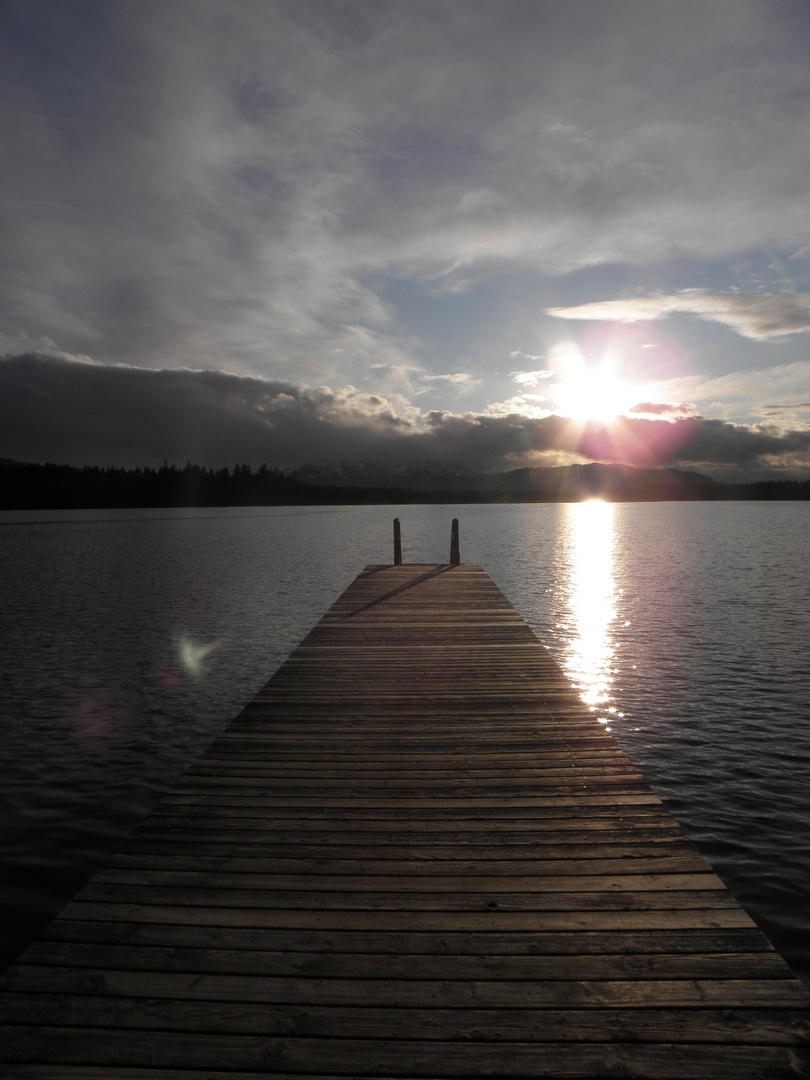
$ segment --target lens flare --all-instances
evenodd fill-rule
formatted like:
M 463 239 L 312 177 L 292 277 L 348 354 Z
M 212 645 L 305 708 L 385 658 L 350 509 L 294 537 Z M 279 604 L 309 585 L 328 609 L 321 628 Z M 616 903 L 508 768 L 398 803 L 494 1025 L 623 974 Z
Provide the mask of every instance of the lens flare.
M 178 660 L 183 670 L 194 678 L 198 678 L 203 672 L 203 665 L 208 656 L 220 646 L 221 642 L 217 641 L 207 644 L 200 644 L 193 642 L 183 631 L 177 639 L 177 654 Z

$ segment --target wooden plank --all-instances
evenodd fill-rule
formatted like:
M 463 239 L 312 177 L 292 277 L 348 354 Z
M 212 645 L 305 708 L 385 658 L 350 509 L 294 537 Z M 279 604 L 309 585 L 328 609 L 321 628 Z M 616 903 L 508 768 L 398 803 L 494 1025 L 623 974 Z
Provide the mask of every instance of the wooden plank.
M 494 836 L 496 830 L 564 831 L 581 833 L 589 829 L 656 828 L 683 835 L 659 803 L 649 802 L 640 804 L 622 799 L 582 802 L 546 802 L 537 806 L 510 806 L 508 800 L 502 800 L 499 805 L 483 807 L 452 804 L 427 808 L 409 804 L 406 813 L 397 801 L 370 807 L 359 801 L 339 807 L 330 807 L 330 813 L 317 815 L 311 806 L 266 807 L 262 814 L 248 815 L 249 807 L 212 804 L 212 796 L 201 800 L 181 796 L 167 797 L 154 809 L 135 835 L 143 835 L 151 827 L 160 827 L 174 819 L 186 818 L 192 822 L 204 815 L 218 818 L 229 817 L 245 821 L 248 828 L 260 828 L 263 823 L 277 824 L 285 821 L 292 824 L 318 822 L 321 828 L 329 828 L 334 821 L 370 823 L 393 829 L 436 830 L 486 828 L 491 824 Z
M 475 567 L 367 567 L 255 698 L 0 982 L 2 1075 L 57 1080 L 153 1080 L 347 1077 L 386 1078 L 509 1076 L 779 1077 L 809 1075 L 810 996 L 686 838 L 593 712 L 579 700 L 549 656 L 484 572 Z
M 159 997 L 175 1000 L 218 1000 L 298 1004 L 326 1004 L 428 1008 L 436 1004 L 444 1008 L 512 1008 L 671 1007 L 800 1007 L 807 1002 L 807 989 L 795 978 L 712 979 L 708 978 L 601 980 L 442 980 L 427 978 L 395 978 L 285 977 L 228 975 L 159 971 L 137 971 L 24 964 L 12 969 L 7 980 L 7 992 L 42 992 L 46 985 L 49 993 L 112 996 Z
M 143 854 L 119 853 L 111 858 L 106 869 L 95 876 L 94 881 L 122 880 L 111 875 L 125 871 L 140 874 L 147 871 L 244 873 L 263 876 L 279 874 L 326 875 L 330 882 L 341 876 L 367 874 L 384 876 L 394 873 L 417 875 L 427 870 L 438 875 L 545 875 L 631 871 L 636 859 L 645 871 L 689 873 L 694 872 L 711 872 L 710 864 L 700 855 L 676 845 L 674 854 L 650 846 L 633 856 L 631 845 L 625 845 L 612 853 L 609 845 L 597 846 L 581 849 L 561 858 L 558 848 L 547 846 L 532 859 L 532 849 L 510 859 L 495 847 L 497 858 L 481 853 L 451 858 L 438 855 L 419 859 L 405 846 L 397 853 L 386 847 L 384 851 L 365 848 L 345 850 L 319 858 L 316 852 L 308 859 L 306 853 L 291 847 L 287 856 L 270 852 L 251 858 L 237 855 L 225 846 L 219 856 L 201 855 L 159 854 L 149 850 Z
M 699 860 L 702 867 L 703 859 L 688 842 L 667 838 L 649 842 L 628 843 L 624 834 L 607 834 L 598 842 L 503 844 L 499 842 L 469 842 L 465 845 L 442 843 L 397 844 L 391 837 L 384 846 L 368 841 L 336 844 L 327 857 L 318 843 L 280 841 L 267 844 L 259 855 L 248 846 L 243 851 L 239 845 L 203 841 L 179 847 L 173 843 L 133 839 L 109 859 L 108 866 L 148 866 L 168 868 L 213 868 L 217 865 L 236 869 L 269 871 L 284 866 L 289 871 L 306 871 L 311 867 L 327 865 L 329 873 L 337 873 L 351 864 L 398 868 L 402 870 L 427 865 L 451 874 L 457 868 L 466 868 L 468 872 L 477 872 L 486 868 L 494 872 L 509 867 L 535 868 L 540 863 L 547 870 L 553 860 L 565 866 L 570 860 L 587 859 L 621 860 L 623 866 L 632 865 L 628 860 L 650 856 L 669 859 Z
M 411 954 L 344 953 L 332 952 L 325 956 L 286 951 L 220 949 L 74 943 L 39 942 L 30 947 L 25 960 L 32 965 L 126 970 L 274 976 L 296 976 L 315 966 L 321 978 L 391 979 L 409 977 L 415 969 L 422 979 L 453 980 L 534 980 L 540 972 L 544 980 L 713 979 L 790 978 L 789 973 L 775 953 L 672 954 L 546 955 L 540 965 L 536 955 L 460 956 L 442 952 L 438 941 L 433 942 L 436 953 L 415 957 Z
M 698 864 L 667 873 L 660 860 L 651 856 L 625 873 L 617 872 L 615 862 L 608 866 L 592 861 L 560 865 L 553 863 L 550 871 L 544 872 L 542 865 L 534 867 L 532 877 L 502 872 L 494 876 L 487 872 L 442 874 L 439 870 L 427 874 L 410 869 L 398 874 L 343 872 L 338 877 L 330 866 L 320 873 L 286 873 L 281 868 L 265 873 L 258 866 L 251 871 L 134 869 L 108 868 L 98 872 L 89 886 L 78 895 L 83 897 L 90 891 L 107 887 L 184 888 L 197 890 L 236 889 L 281 892 L 305 888 L 311 892 L 339 890 L 356 892 L 461 893 L 472 895 L 483 893 L 607 892 L 630 891 L 643 887 L 645 891 L 670 890 L 725 890 L 725 886 L 715 874 L 706 872 L 702 860 L 695 860 Z
M 754 927 L 751 918 L 738 906 L 699 907 L 629 910 L 616 906 L 607 910 L 538 910 L 520 911 L 489 908 L 484 911 L 468 911 L 422 908 L 382 911 L 369 908 L 324 910 L 226 905 L 219 907 L 193 906 L 176 902 L 168 904 L 141 904 L 74 900 L 66 906 L 62 917 L 84 920 L 171 923 L 202 926 L 248 926 L 258 928 L 279 928 L 336 930 L 431 931 L 437 932 L 526 931 L 538 933 L 549 931 L 653 930 L 657 929 Z
M 242 1034 L 271 1036 L 295 1033 L 303 1037 L 392 1038 L 444 1041 L 476 1039 L 483 1042 L 571 1042 L 581 1039 L 591 1042 L 633 1041 L 676 1043 L 711 1043 L 726 1040 L 741 1044 L 790 1045 L 796 1041 L 791 1032 L 807 1031 L 807 1021 L 801 1010 L 785 1011 L 790 1025 L 783 1027 L 773 1010 L 741 1007 L 736 1013 L 737 1027 L 730 1033 L 721 1010 L 685 1008 L 626 1009 L 596 1008 L 587 1010 L 545 1009 L 539 1017 L 537 1009 L 471 1009 L 467 1010 L 295 1005 L 243 1002 L 173 1001 L 169 1009 L 165 999 L 132 997 L 100 998 L 75 996 L 60 997 L 61 1021 L 65 1027 L 86 1027 L 92 1025 L 146 1031 L 231 1032 L 237 1023 Z M 10 1025 L 46 1025 L 54 1002 L 49 994 L 10 995 L 2 1004 Z
M 44 942 L 83 942 L 218 950 L 279 951 L 294 953 L 363 953 L 407 955 L 451 955 L 608 956 L 616 954 L 641 955 L 686 953 L 701 956 L 716 953 L 775 954 L 762 934 L 752 927 L 726 929 L 687 927 L 671 930 L 635 930 L 524 932 L 482 931 L 474 935 L 466 932 L 382 932 L 370 930 L 321 932 L 283 928 L 256 930 L 244 927 L 165 925 L 150 923 L 85 921 L 63 917 L 54 921 L 41 935 Z
M 101 1037 L 97 1028 L 38 1027 L 35 1037 L 30 1027 L 9 1027 L 0 1037 L 0 1049 L 23 1061 L 44 1057 L 56 1063 L 83 1061 L 89 1044 L 97 1046 L 96 1061 L 117 1071 L 94 1074 L 126 1078 L 117 1066 L 123 1057 L 140 1064 L 140 1068 L 205 1069 L 206 1080 L 216 1080 L 218 1069 L 227 1077 L 250 1074 L 300 1080 L 346 1076 L 449 1077 L 490 1076 L 508 1068 L 508 1076 L 575 1078 L 625 1075 L 664 1080 L 693 1080 L 697 1077 L 756 1078 L 803 1075 L 796 1069 L 797 1057 L 795 1047 L 778 1045 L 655 1044 L 567 1042 L 549 1043 L 409 1040 L 278 1037 L 151 1031 L 147 1033 L 118 1030 L 114 1040 Z M 58 1080 L 59 1073 L 40 1071 L 40 1076 Z
M 333 891 L 313 892 L 305 890 L 266 893 L 260 890 L 164 889 L 147 891 L 130 888 L 116 889 L 100 887 L 84 890 L 75 902 L 161 907 L 182 906 L 240 910 L 308 913 L 317 912 L 455 912 L 532 912 L 536 913 L 661 911 L 680 912 L 687 910 L 736 910 L 736 900 L 724 894 L 707 890 L 687 889 L 679 891 L 645 891 L 638 889 L 612 893 L 599 890 L 543 893 L 490 893 L 484 896 L 464 893 L 375 892 L 369 893 L 341 892 L 337 886 Z
M 501 796 L 459 797 L 450 792 L 443 796 L 422 797 L 409 794 L 387 800 L 384 796 L 372 795 L 362 797 L 357 792 L 331 797 L 314 794 L 309 796 L 279 796 L 266 801 L 268 805 L 280 808 L 300 808 L 316 810 L 350 809 L 356 811 L 395 808 L 399 814 L 404 810 L 481 810 L 499 810 L 507 815 L 506 804 L 517 809 L 532 808 L 542 811 L 555 807 L 566 807 L 572 813 L 585 807 L 600 806 L 658 806 L 658 798 L 651 793 L 596 794 L 592 793 L 509 797 L 508 793 Z M 253 809 L 256 816 L 264 816 L 264 806 L 254 807 L 240 805 L 237 812 L 247 817 Z M 206 805 L 210 805 L 211 799 L 206 797 Z M 154 813 L 159 814 L 159 807 Z

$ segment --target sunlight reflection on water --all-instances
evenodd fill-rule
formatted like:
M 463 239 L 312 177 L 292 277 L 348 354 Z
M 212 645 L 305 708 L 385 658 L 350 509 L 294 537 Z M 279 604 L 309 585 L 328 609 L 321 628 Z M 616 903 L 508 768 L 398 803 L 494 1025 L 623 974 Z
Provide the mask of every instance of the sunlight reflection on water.
M 584 701 L 594 711 L 606 711 L 609 707 L 615 647 L 612 630 L 616 614 L 616 586 L 613 569 L 615 536 L 614 504 L 594 500 L 566 506 L 565 533 L 567 541 L 569 566 L 568 589 L 573 631 L 563 664 Z

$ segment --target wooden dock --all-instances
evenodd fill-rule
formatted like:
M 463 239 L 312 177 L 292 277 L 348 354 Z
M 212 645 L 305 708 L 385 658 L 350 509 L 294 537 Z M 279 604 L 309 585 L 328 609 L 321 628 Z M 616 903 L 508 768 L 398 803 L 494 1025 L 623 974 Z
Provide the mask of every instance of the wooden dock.
M 755 1078 L 810 1076 L 810 996 L 722 884 L 485 572 L 475 566 L 368 566 L 261 691 L 1 981 L 3 1077 L 54 1080 L 257 1080 L 261 1077 L 336 1078 L 558 1077 Z

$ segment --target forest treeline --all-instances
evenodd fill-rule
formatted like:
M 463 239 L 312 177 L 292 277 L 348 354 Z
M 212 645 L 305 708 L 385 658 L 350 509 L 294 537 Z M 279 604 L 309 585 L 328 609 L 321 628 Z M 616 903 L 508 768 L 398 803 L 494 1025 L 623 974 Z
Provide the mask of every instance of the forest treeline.
M 3 461 L 0 465 L 0 507 L 5 509 L 62 508 L 99 508 L 308 504 L 322 502 L 327 490 L 304 482 L 264 464 L 254 471 L 249 464 L 237 464 L 232 468 L 206 468 L 188 463 L 182 468 L 165 463 L 159 468 L 74 467 L 65 465 L 23 463 Z
M 0 509 L 47 509 L 307 505 L 439 502 L 446 501 L 447 493 L 373 488 L 338 488 L 305 482 L 287 472 L 263 464 L 254 470 L 250 464 L 237 464 L 232 468 L 207 468 L 188 463 L 182 468 L 166 463 L 159 468 L 75 467 L 66 465 L 26 463 L 0 459 Z M 453 493 L 454 501 L 488 501 L 479 493 Z
M 676 495 L 662 485 L 658 491 L 651 487 L 648 469 L 644 487 L 618 489 L 606 481 L 571 484 L 554 491 L 486 491 L 430 491 L 388 487 L 336 487 L 308 483 L 285 471 L 262 464 L 255 471 L 249 463 L 215 469 L 190 464 L 180 467 L 166 463 L 159 468 L 75 467 L 66 465 L 23 463 L 0 458 L 0 510 L 227 506 L 322 505 L 393 503 L 446 503 L 573 501 L 598 495 L 618 501 L 693 500 L 810 500 L 810 481 L 764 481 L 748 484 L 714 484 L 711 488 L 684 486 Z

